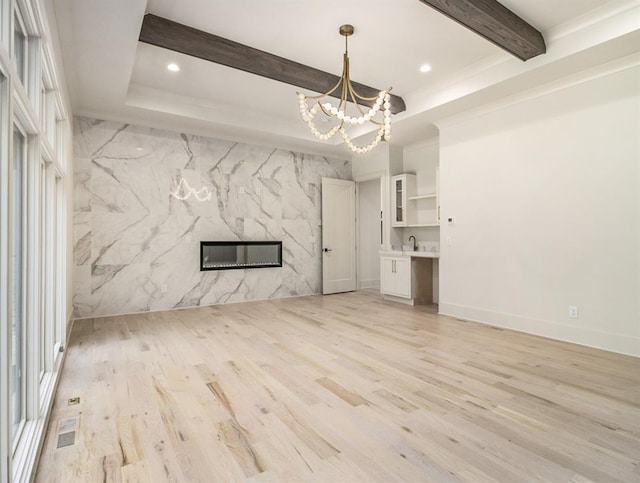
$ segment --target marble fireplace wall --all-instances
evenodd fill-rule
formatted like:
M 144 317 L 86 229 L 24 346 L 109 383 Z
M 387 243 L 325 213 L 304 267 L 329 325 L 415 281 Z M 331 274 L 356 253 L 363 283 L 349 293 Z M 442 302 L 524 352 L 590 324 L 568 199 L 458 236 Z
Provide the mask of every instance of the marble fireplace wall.
M 351 163 L 346 161 L 195 136 L 120 123 L 77 117 L 74 123 L 74 178 L 75 182 L 74 231 L 74 312 L 79 318 L 311 294 L 321 292 L 321 177 L 351 179 Z M 199 272 L 199 244 L 200 240 L 283 240 L 283 268 Z M 182 201 L 171 194 L 186 195 L 189 187 L 199 191 L 200 201 L 193 195 Z

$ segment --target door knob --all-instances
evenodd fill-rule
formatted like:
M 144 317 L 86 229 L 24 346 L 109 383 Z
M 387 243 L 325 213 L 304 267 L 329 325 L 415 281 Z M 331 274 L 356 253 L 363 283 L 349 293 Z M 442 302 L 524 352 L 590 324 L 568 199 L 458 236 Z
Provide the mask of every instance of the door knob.
M 332 249 L 326 248 L 325 247 L 323 251 L 325 252 L 329 252 L 333 250 Z

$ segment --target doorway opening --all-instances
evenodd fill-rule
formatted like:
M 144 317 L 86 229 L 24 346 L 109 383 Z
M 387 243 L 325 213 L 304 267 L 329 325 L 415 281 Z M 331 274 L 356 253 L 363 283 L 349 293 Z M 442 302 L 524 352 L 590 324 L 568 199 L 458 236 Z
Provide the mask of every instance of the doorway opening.
M 378 289 L 380 285 L 380 252 L 383 241 L 381 178 L 375 178 L 357 183 L 357 233 L 358 237 L 357 248 L 357 271 L 358 289 L 374 288 Z

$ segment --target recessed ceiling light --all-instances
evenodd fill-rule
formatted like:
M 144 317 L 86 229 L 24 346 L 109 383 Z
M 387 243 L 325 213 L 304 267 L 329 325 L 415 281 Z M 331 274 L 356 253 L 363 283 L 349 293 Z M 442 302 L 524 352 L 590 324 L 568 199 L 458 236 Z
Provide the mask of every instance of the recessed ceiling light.
M 181 69 L 180 68 L 177 64 L 173 63 L 169 63 L 167 66 L 167 69 L 173 72 L 177 72 Z
M 420 68 L 420 72 L 424 73 L 428 72 L 432 70 L 432 67 L 428 64 L 423 64 Z

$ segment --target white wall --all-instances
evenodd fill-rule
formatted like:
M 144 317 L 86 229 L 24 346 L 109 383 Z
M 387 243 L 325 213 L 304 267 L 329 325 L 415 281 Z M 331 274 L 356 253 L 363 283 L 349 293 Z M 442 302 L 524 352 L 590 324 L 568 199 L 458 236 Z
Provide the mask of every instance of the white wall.
M 369 181 L 358 183 L 358 274 L 359 288 L 378 288 L 380 283 L 380 257 L 379 252 L 381 247 L 380 238 L 380 208 L 381 204 L 380 179 L 375 179 Z
M 436 193 L 436 171 L 439 165 L 439 140 L 436 138 L 419 145 L 405 148 L 403 156 L 403 173 L 416 173 L 416 193 L 421 194 Z M 404 229 L 404 242 L 406 243 L 409 236 L 414 234 L 419 242 L 439 242 L 439 229 L 432 227 L 426 228 L 408 228 Z M 436 218 L 436 208 L 435 200 L 422 200 L 415 203 L 417 209 L 425 213 L 419 213 L 419 219 L 422 218 L 431 220 Z
M 403 154 L 403 172 L 416 173 L 416 192 L 422 194 L 435 192 L 436 188 L 435 172 L 439 164 L 439 141 L 437 137 L 424 143 L 406 148 Z
M 398 174 L 403 172 L 403 149 L 398 146 L 394 146 L 387 143 L 383 143 L 370 153 L 363 155 L 354 155 L 351 161 L 353 179 L 357 182 L 367 181 L 376 178 L 380 178 L 382 183 L 388 188 L 382 191 L 383 221 L 383 248 L 390 249 L 392 245 L 402 244 L 402 241 L 398 235 L 397 230 L 391 229 L 390 198 L 389 200 L 390 178 L 391 175 Z
M 636 66 L 450 125 L 440 125 L 440 176 L 442 217 L 455 216 L 455 224 L 441 226 L 440 312 L 640 357 L 640 89 L 640 69 Z M 568 305 L 579 305 L 579 319 L 568 318 Z M 452 246 L 447 246 L 446 238 L 451 236 Z
M 440 143 L 437 137 L 428 141 L 405 149 L 403 155 L 403 172 L 416 174 L 416 194 L 426 194 L 436 192 L 436 172 L 439 166 Z M 415 235 L 419 246 L 425 244 L 429 246 L 440 243 L 440 229 L 435 227 L 422 227 L 420 228 L 404 228 L 404 239 L 408 244 L 408 236 Z M 435 219 L 437 215 L 435 211 L 437 207 L 435 200 L 422 200 L 416 202 L 416 209 L 423 211 L 417 216 L 423 216 L 428 219 Z M 433 259 L 432 272 L 433 298 L 434 304 L 439 302 L 439 260 Z

